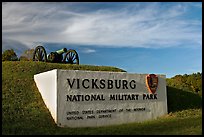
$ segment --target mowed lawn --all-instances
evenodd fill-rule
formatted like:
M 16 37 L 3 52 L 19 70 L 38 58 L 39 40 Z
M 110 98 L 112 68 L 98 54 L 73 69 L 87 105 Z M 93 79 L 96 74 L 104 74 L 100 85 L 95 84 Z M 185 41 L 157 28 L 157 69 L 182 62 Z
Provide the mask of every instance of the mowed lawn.
M 2 135 L 31 135 L 35 134 L 42 135 L 51 135 L 49 134 L 58 135 L 113 135 L 117 134 L 122 135 L 202 135 L 202 97 L 196 94 L 190 92 L 184 91 L 170 87 L 167 87 L 168 114 L 155 120 L 146 121 L 141 123 L 133 123 L 100 127 L 88 128 L 62 128 L 57 126 L 53 120 L 49 111 L 45 105 L 38 90 L 36 86 L 33 78 L 34 74 L 35 74 L 54 69 L 65 69 L 84 70 L 103 71 L 107 71 L 124 72 L 124 70 L 115 67 L 101 66 L 78 65 L 74 65 L 51 63 L 36 62 L 22 61 L 17 61 L 13 62 L 7 61 L 2 63 Z

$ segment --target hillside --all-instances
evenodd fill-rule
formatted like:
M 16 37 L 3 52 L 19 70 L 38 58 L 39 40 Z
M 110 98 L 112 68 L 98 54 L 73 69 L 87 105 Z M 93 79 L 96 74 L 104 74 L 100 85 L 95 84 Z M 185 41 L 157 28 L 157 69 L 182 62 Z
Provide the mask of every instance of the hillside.
M 15 134 L 47 134 L 45 135 L 54 134 L 58 135 L 63 134 L 87 134 L 91 135 L 96 134 L 135 134 L 139 135 L 148 134 L 202 134 L 202 98 L 198 95 L 191 92 L 187 92 L 176 88 L 171 87 L 167 87 L 167 91 L 168 109 L 169 114 L 156 120 L 149 121 L 141 123 L 135 123 L 112 126 L 103 127 L 97 128 L 63 128 L 57 127 L 44 103 L 38 90 L 33 79 L 34 74 L 58 68 L 59 69 L 89 70 L 94 71 L 113 71 L 118 72 L 125 71 L 114 67 L 102 66 L 76 65 L 54 64 L 50 63 L 21 61 L 12 62 L 6 61 L 8 62 L 2 62 L 2 134 L 6 135 Z

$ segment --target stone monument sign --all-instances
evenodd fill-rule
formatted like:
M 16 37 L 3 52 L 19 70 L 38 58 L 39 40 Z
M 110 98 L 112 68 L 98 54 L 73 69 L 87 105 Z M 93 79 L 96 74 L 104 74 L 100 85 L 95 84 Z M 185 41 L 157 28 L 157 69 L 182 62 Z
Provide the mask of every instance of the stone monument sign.
M 54 69 L 46 72 L 34 75 L 34 79 L 41 95 L 54 120 L 59 127 L 93 127 L 111 125 L 135 122 L 139 122 L 156 118 L 161 116 L 167 114 L 167 104 L 166 81 L 165 75 L 145 74 L 134 74 L 123 72 L 111 72 L 93 71 L 71 70 Z

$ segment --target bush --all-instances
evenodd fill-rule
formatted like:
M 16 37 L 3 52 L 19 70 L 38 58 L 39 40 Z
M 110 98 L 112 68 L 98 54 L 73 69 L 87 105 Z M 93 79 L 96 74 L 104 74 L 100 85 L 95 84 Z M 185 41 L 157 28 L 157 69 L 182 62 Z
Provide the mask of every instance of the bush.
M 13 49 L 9 49 L 11 50 L 5 50 L 2 55 L 2 61 L 17 61 L 18 59 L 17 55 L 16 54 Z
M 28 58 L 24 56 L 20 56 L 19 60 L 22 61 L 29 61 L 29 59 Z
M 31 61 L 33 58 L 34 49 L 27 49 L 29 50 L 25 50 L 24 52 L 20 57 L 20 61 Z

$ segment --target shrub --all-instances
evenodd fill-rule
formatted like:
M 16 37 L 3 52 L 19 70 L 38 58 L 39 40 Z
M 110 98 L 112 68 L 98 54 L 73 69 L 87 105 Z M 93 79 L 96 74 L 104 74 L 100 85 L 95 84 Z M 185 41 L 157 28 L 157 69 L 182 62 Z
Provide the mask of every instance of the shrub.
M 25 50 L 23 54 L 21 55 L 20 60 L 21 61 L 31 61 L 33 57 L 34 49 L 27 49 L 29 50 Z
M 17 55 L 16 54 L 13 49 L 9 49 L 11 50 L 5 50 L 2 55 L 2 61 L 17 61 L 18 59 Z

